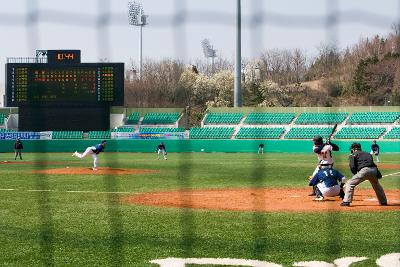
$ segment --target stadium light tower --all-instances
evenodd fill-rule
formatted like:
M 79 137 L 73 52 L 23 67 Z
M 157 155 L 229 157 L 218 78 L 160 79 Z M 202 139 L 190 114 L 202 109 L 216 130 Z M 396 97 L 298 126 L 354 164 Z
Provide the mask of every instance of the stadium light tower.
M 133 2 L 129 2 L 128 5 L 128 11 L 129 24 L 134 26 L 138 26 L 140 27 L 139 48 L 139 79 L 143 78 L 142 77 L 142 48 L 143 44 L 142 39 L 142 32 L 143 26 L 147 25 L 148 23 L 147 21 L 148 15 L 145 15 L 141 3 Z
M 206 58 L 212 58 L 211 74 L 212 73 L 214 73 L 214 59 L 216 56 L 216 51 L 210 43 L 208 39 L 205 39 L 201 41 L 201 44 L 203 49 L 203 53 Z

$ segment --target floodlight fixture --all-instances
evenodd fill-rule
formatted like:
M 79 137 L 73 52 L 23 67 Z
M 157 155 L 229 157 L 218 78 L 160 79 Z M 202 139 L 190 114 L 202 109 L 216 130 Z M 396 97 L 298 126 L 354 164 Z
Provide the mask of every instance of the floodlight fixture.
M 203 39 L 201 43 L 202 44 L 203 52 L 204 56 L 208 58 L 209 57 L 216 57 L 216 51 L 210 43 L 208 39 Z
M 144 15 L 144 11 L 141 3 L 135 2 L 129 2 L 128 5 L 128 16 L 129 24 L 134 26 L 138 26 L 140 27 L 139 48 L 139 79 L 141 79 L 142 75 L 142 48 L 143 44 L 142 39 L 142 27 L 148 24 L 148 15 Z
M 207 39 L 203 39 L 201 42 L 202 47 L 204 56 L 207 58 L 211 58 L 212 60 L 212 73 L 214 73 L 214 58 L 217 57 L 216 51 L 210 43 L 211 42 Z

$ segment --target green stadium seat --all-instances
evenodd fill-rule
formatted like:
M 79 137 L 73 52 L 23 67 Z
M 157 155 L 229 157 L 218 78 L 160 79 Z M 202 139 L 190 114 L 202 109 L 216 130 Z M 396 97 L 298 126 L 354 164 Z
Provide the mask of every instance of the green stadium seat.
M 335 136 L 336 139 L 378 139 L 386 130 L 385 128 L 381 127 L 343 127 Z
M 142 124 L 143 125 L 148 125 L 167 124 L 172 124 L 176 123 L 179 118 L 180 114 L 178 113 L 146 113 L 143 119 Z
M 189 134 L 190 139 L 230 139 L 234 131 L 234 127 L 203 127 L 201 128 L 191 128 Z
M 290 124 L 293 119 L 295 118 L 295 113 L 270 113 L 252 112 L 254 113 L 249 113 L 246 117 L 243 123 L 246 124 Z
M 127 118 L 127 124 L 138 124 L 140 117 L 140 113 L 138 112 L 132 112 Z
M 2 113 L 0 113 L 0 125 L 3 125 L 5 121 L 5 117 L 7 117 Z
M 207 113 L 205 120 L 205 123 L 208 124 L 238 124 L 242 118 L 243 117 L 243 113 Z
M 185 130 L 184 128 L 172 127 L 141 127 L 139 131 L 141 133 L 159 133 L 176 132 L 184 132 Z
M 284 133 L 285 129 L 281 127 L 279 128 L 255 128 L 245 127 L 240 129 L 236 136 L 236 139 L 279 139 L 283 133 Z
M 400 127 L 395 127 L 391 129 L 384 137 L 384 139 L 400 139 Z
M 132 127 L 120 127 L 116 129 L 111 129 L 111 132 L 133 132 L 136 130 Z
M 400 112 L 354 112 L 349 118 L 347 122 L 347 124 L 358 124 L 377 123 L 393 123 L 400 118 Z
M 82 139 L 83 137 L 83 131 L 53 131 L 52 135 L 52 139 Z
M 110 139 L 111 136 L 111 132 L 109 131 L 90 131 L 88 134 L 88 138 L 91 139 Z
M 311 124 L 315 125 L 316 124 L 338 124 L 344 121 L 348 115 L 348 113 L 343 112 L 337 113 L 339 112 L 332 113 L 328 112 L 330 113 L 301 113 L 295 122 L 295 124 L 299 124 L 304 125 Z
M 289 132 L 285 135 L 285 139 L 312 139 L 314 136 L 319 135 L 323 137 L 324 138 L 328 138 L 331 133 L 333 128 L 331 127 L 293 127 L 295 128 L 291 128 Z

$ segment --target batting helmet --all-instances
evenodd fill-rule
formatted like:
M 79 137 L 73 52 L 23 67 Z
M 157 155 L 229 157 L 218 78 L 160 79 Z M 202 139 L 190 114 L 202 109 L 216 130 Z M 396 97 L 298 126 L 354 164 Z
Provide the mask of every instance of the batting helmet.
M 359 143 L 352 143 L 350 147 L 351 150 L 361 150 L 361 144 Z
M 318 135 L 317 135 L 313 138 L 313 142 L 315 145 L 319 145 L 323 144 L 323 140 L 322 136 Z

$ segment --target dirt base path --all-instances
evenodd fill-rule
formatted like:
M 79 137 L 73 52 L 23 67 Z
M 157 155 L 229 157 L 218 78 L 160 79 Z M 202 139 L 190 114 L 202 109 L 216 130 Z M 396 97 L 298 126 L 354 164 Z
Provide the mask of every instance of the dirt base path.
M 129 203 L 153 206 L 217 210 L 240 211 L 283 212 L 316 212 L 339 211 L 384 211 L 395 210 L 400 211 L 400 190 L 386 190 L 386 194 L 389 202 L 389 206 L 380 206 L 372 189 L 356 189 L 354 199 L 351 207 L 341 207 L 339 197 L 332 198 L 328 198 L 324 201 L 313 201 L 314 197 L 308 196 L 311 190 L 310 188 L 287 189 L 279 188 L 244 189 L 216 189 L 185 191 L 178 191 L 147 193 L 128 197 L 123 199 L 124 202 Z
M 55 175 L 53 174 L 66 175 L 77 175 L 81 174 L 92 175 L 115 175 L 136 174 L 151 173 L 158 172 L 158 170 L 138 169 L 123 169 L 106 167 L 98 168 L 97 170 L 93 170 L 90 168 L 82 168 L 68 167 L 64 167 L 66 168 L 47 169 L 41 170 L 37 170 L 33 171 L 33 173 L 37 173 Z
M 400 170 L 400 164 L 395 164 L 381 163 L 377 163 L 375 162 L 379 169 L 382 170 Z M 348 163 L 342 162 L 338 163 L 335 163 L 334 167 L 348 168 Z

